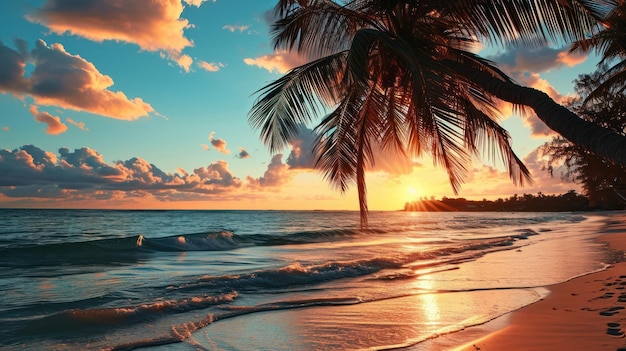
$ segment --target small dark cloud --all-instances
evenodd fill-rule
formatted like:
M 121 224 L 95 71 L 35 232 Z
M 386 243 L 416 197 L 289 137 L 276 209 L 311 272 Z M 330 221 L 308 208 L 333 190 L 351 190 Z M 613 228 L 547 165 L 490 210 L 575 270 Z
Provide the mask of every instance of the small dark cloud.
M 244 148 L 240 147 L 239 150 L 240 150 L 236 157 L 240 159 L 245 159 L 250 158 L 250 155 Z
M 289 141 L 291 147 L 291 151 L 285 163 L 292 169 L 313 169 L 315 165 L 315 160 L 314 149 L 316 137 L 312 130 L 302 126 L 297 136 Z
M 211 132 L 208 138 L 210 142 L 214 149 L 224 154 L 230 154 L 230 150 L 227 149 L 227 145 L 226 141 L 220 138 L 215 138 L 215 132 Z
M 513 48 L 501 53 L 487 57 L 496 63 L 509 74 L 517 73 L 530 72 L 536 73 L 541 72 L 546 72 L 564 66 L 572 67 L 585 61 L 587 57 L 577 53 L 570 53 L 568 48 L 562 48 L 558 49 L 549 47 L 544 47 L 535 49 L 521 48 Z
M 0 41 L 0 91 L 7 92 L 25 92 L 29 91 L 29 82 L 25 75 L 26 57 L 25 53 L 21 53 L 6 46 Z M 16 47 L 18 42 L 20 43 L 24 41 L 16 41 Z

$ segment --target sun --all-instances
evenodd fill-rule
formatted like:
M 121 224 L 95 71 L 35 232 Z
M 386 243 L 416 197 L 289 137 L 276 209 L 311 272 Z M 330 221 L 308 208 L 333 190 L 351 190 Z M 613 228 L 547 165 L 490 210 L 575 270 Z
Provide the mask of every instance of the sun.
M 419 194 L 418 188 L 414 186 L 409 186 L 407 189 L 406 193 L 406 197 L 407 201 L 412 201 L 417 200 L 417 198 Z

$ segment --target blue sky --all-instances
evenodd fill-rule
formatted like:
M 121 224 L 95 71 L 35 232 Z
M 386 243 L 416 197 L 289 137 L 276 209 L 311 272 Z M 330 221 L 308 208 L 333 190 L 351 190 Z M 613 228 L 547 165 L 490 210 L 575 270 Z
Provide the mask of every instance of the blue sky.
M 321 175 L 311 168 L 309 135 L 303 135 L 280 155 L 271 155 L 248 124 L 247 116 L 255 98 L 254 92 L 304 60 L 294 53 L 273 52 L 268 32 L 274 0 L 154 0 L 60 1 L 0 1 L 0 154 L 0 207 L 49 207 L 283 209 L 358 209 L 354 191 L 341 195 L 324 182 Z M 511 116 L 504 104 L 504 125 L 513 137 L 515 150 L 525 158 L 534 175 L 535 185 L 516 189 L 501 169 L 477 162 L 473 174 L 459 195 L 470 198 L 494 198 L 524 193 L 559 193 L 579 188 L 544 173 L 535 148 L 550 139 L 544 126 L 534 117 Z M 542 89 L 559 101 L 572 94 L 572 81 L 581 73 L 594 71 L 595 59 L 567 53 L 566 48 L 552 47 L 530 52 L 522 50 L 483 50 L 482 54 L 495 60 L 502 68 L 521 83 Z M 415 196 L 454 196 L 443 172 L 432 168 L 430 160 L 386 160 L 368 174 L 371 209 L 396 209 Z

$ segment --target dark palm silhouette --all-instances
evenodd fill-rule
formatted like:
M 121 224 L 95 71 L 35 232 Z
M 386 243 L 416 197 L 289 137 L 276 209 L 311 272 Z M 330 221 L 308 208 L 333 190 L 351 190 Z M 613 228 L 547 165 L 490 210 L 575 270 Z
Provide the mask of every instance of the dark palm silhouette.
M 479 39 L 501 44 L 514 43 L 532 46 L 544 45 L 549 40 L 583 40 L 597 22 L 613 8 L 604 2 L 556 0 L 459 0 L 451 1 L 429 0 L 353 0 L 340 3 L 328 0 L 280 0 L 274 10 L 278 18 L 272 30 L 275 49 L 296 50 L 312 60 L 259 90 L 260 96 L 250 112 L 250 124 L 261 131 L 261 137 L 272 152 L 278 151 L 297 135 L 301 125 L 316 122 L 323 112 L 328 110 L 315 129 L 318 136 L 316 147 L 317 166 L 329 181 L 342 191 L 357 183 L 362 225 L 367 226 L 367 207 L 365 170 L 374 164 L 374 148 L 380 147 L 405 156 L 431 154 L 435 164 L 446 169 L 455 194 L 467 176 L 473 155 L 486 154 L 490 160 L 501 159 L 516 185 L 530 180 L 529 172 L 511 148 L 509 134 L 497 122 L 496 98 L 522 106 L 530 106 L 546 124 L 565 137 L 613 160 L 626 164 L 626 138 L 585 121 L 555 103 L 544 93 L 517 85 L 491 62 L 471 52 Z M 606 147 L 597 140 L 608 141 L 611 147 Z
M 594 33 L 588 38 L 575 42 L 572 47 L 571 51 L 579 50 L 584 52 L 595 51 L 601 56 L 601 61 L 597 64 L 602 69 L 601 84 L 585 98 L 585 102 L 589 102 L 603 97 L 604 94 L 623 94 L 626 89 L 626 1 L 622 0 L 617 0 L 615 8 L 602 21 L 602 23 Z
M 543 154 L 549 157 L 547 170 L 554 173 L 554 166 L 565 165 L 565 172 L 560 176 L 581 184 L 584 194 L 595 208 L 610 209 L 624 209 L 626 204 L 626 197 L 624 197 L 624 185 L 626 185 L 626 167 L 611 163 L 568 141 L 561 137 L 555 137 L 550 141 L 540 148 Z M 596 124 L 601 125 L 622 135 L 626 135 L 626 95 L 608 90 L 600 90 L 596 88 L 602 84 L 607 68 L 601 65 L 596 73 L 580 75 L 574 82 L 574 86 L 577 97 L 568 104 L 579 116 Z M 597 94 L 595 99 L 587 99 L 591 93 Z

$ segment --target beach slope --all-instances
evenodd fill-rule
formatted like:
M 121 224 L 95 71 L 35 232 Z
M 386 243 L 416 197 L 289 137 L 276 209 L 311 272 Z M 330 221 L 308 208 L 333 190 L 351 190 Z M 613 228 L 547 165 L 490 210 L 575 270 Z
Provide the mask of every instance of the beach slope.
M 549 287 L 551 292 L 546 298 L 484 325 L 465 330 L 463 339 L 475 338 L 454 349 L 456 351 L 543 350 L 599 350 L 626 351 L 626 344 L 624 336 L 626 332 L 626 264 L 625 260 L 626 244 L 626 212 L 608 214 L 606 225 L 597 240 L 608 243 L 611 251 L 609 259 L 611 265 L 608 269 L 573 279 L 569 281 Z

